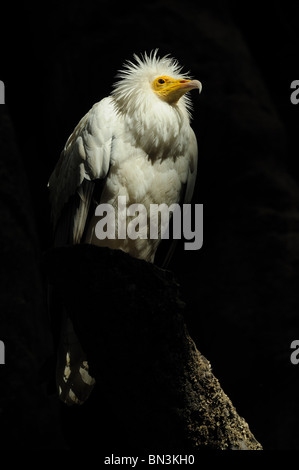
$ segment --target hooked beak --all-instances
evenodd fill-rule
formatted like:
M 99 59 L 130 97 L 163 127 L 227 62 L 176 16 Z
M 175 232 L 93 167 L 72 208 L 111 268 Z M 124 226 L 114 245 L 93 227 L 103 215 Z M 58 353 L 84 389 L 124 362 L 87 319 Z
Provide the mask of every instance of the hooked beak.
M 181 84 L 181 87 L 184 89 L 186 89 L 186 92 L 190 90 L 198 88 L 200 94 L 202 90 L 202 85 L 200 81 L 198 80 L 190 80 L 189 82 L 187 79 L 185 84 Z
M 165 95 L 166 101 L 170 104 L 176 104 L 181 97 L 190 90 L 197 89 L 199 90 L 199 94 L 200 92 L 201 94 L 202 86 L 201 82 L 197 80 L 173 79 L 173 80 L 169 82 L 168 89 L 166 89 L 166 97 Z

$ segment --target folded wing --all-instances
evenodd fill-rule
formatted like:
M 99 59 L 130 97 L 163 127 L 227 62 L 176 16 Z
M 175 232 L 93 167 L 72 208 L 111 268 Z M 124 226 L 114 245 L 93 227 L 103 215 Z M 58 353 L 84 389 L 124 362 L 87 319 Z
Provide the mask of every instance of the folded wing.
M 117 123 L 117 116 L 110 98 L 105 98 L 94 105 L 91 109 L 80 121 L 68 139 L 57 164 L 49 180 L 50 200 L 52 211 L 52 218 L 55 234 L 55 245 L 76 244 L 80 242 L 84 231 L 96 181 L 105 179 L 109 171 L 111 162 L 114 133 Z

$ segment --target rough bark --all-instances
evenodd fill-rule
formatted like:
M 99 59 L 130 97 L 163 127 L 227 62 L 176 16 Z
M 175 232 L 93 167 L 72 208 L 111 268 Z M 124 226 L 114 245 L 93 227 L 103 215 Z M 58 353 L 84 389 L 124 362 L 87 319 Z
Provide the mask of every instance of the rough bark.
M 173 452 L 178 453 L 207 449 L 213 450 L 242 449 L 258 450 L 262 447 L 253 436 L 246 422 L 239 415 L 212 372 L 210 363 L 198 350 L 187 329 L 184 319 L 186 305 L 182 302 L 178 285 L 171 272 L 134 258 L 122 252 L 85 245 L 55 249 L 46 255 L 45 264 L 51 283 L 56 287 L 72 320 L 83 347 L 87 353 L 92 373 L 97 380 L 90 405 L 82 405 L 82 412 L 72 409 L 66 411 L 65 435 L 70 436 L 70 446 L 82 445 L 82 436 L 72 432 L 76 421 L 76 428 L 84 429 L 90 446 L 99 436 L 81 421 L 92 415 L 94 422 L 99 422 L 106 438 L 103 450 L 113 449 L 134 450 L 138 452 Z

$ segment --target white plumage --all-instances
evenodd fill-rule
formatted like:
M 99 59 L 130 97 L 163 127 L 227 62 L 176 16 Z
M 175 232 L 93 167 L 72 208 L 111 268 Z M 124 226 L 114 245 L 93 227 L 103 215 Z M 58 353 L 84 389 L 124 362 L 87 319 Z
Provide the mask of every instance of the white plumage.
M 95 104 L 92 108 L 80 121 L 68 139 L 49 181 L 50 197 L 56 245 L 75 244 L 82 242 L 124 250 L 133 256 L 153 262 L 160 239 L 151 238 L 132 240 L 128 237 L 124 239 L 100 240 L 96 237 L 95 228 L 98 219 L 94 212 L 96 205 L 102 203 L 110 204 L 115 208 L 116 216 L 118 196 L 126 196 L 127 206 L 134 203 L 143 204 L 149 212 L 150 204 L 190 203 L 193 193 L 197 169 L 197 144 L 195 135 L 190 125 L 191 99 L 184 94 L 195 87 L 201 91 L 201 83 L 196 80 L 191 80 L 181 72 L 181 68 L 175 60 L 167 56 L 159 58 L 155 50 L 149 55 L 145 54 L 142 58 L 134 55 L 135 62 L 127 62 L 118 76 L 118 80 L 110 96 Z M 68 364 L 58 368 L 61 372 L 67 370 L 67 375 L 59 383 L 59 387 L 65 387 L 66 391 L 62 392 L 63 400 L 69 403 L 74 402 L 73 396 L 79 397 L 74 390 L 75 382 L 71 372 L 72 368 L 69 349 L 66 342 L 63 354 Z M 78 372 L 84 360 L 85 383 L 88 367 L 85 356 L 76 368 Z M 66 321 L 70 328 L 72 338 L 74 334 L 69 320 Z M 85 399 L 83 392 L 77 402 L 81 402 Z

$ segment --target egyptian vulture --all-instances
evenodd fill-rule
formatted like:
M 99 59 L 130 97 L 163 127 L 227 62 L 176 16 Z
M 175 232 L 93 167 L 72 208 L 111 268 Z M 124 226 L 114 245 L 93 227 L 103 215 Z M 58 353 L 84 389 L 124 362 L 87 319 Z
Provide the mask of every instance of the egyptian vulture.
M 135 257 L 153 262 L 160 238 L 141 237 L 133 240 L 128 237 L 99 239 L 95 231 L 99 218 L 94 211 L 99 204 L 108 204 L 115 209 L 117 219 L 118 197 L 125 196 L 127 205 L 141 204 L 148 209 L 153 204 L 191 203 L 197 171 L 197 141 L 190 124 L 191 99 L 186 93 L 193 89 L 201 90 L 201 83 L 188 77 L 182 70 L 177 61 L 167 55 L 159 59 L 157 50 L 141 57 L 134 55 L 134 62 L 128 61 L 120 72 L 111 94 L 95 104 L 80 121 L 68 139 L 49 181 L 50 199 L 56 246 L 70 244 L 87 243 L 122 250 Z M 69 318 L 65 315 L 57 371 L 57 383 L 61 399 L 68 404 L 83 403 L 92 389 L 95 380 L 88 374 L 88 363 L 79 343 Z M 71 351 L 76 343 L 76 351 Z

